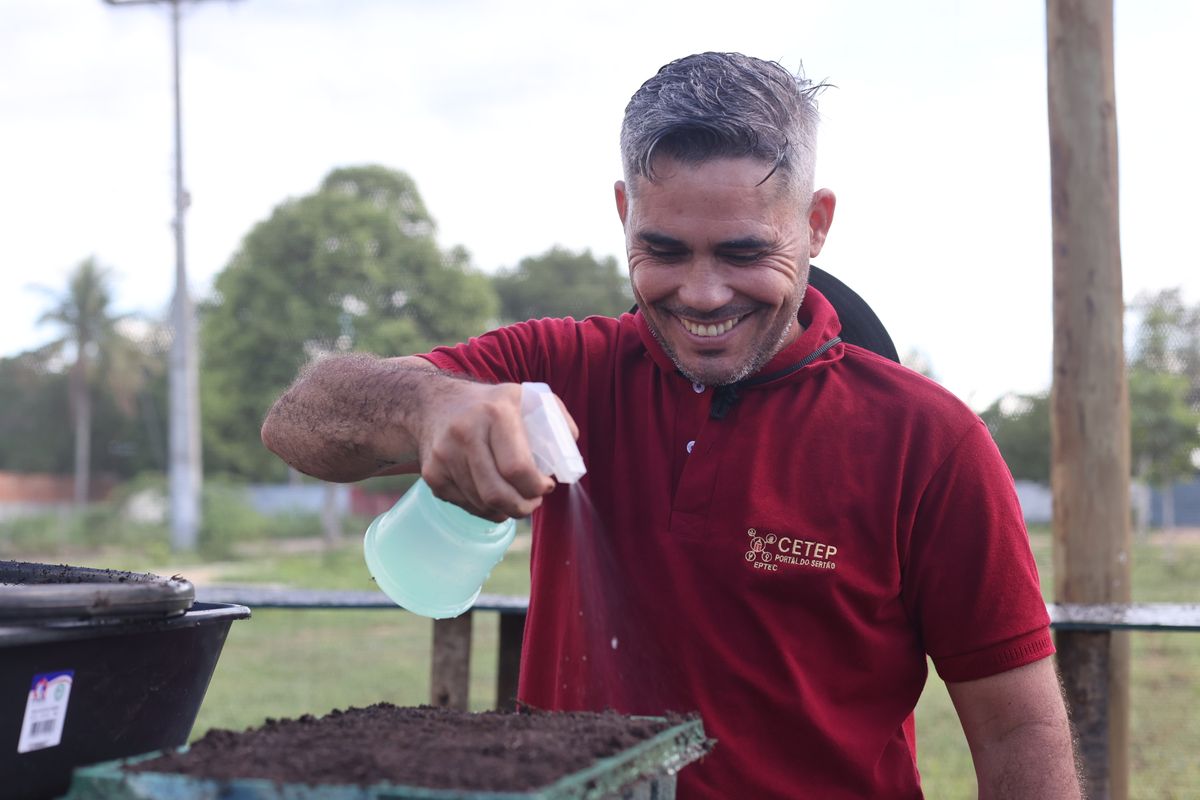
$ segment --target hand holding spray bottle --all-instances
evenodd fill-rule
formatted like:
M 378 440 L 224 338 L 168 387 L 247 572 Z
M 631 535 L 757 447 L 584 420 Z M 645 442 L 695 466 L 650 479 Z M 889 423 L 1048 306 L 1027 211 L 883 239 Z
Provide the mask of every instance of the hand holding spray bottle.
M 455 617 L 471 607 L 494 566 L 502 559 L 515 534 L 515 521 L 510 518 L 498 523 L 474 516 L 454 504 L 436 498 L 424 480 L 419 479 L 391 509 L 373 520 L 364 537 L 364 554 L 368 569 L 379 587 L 397 604 L 414 613 L 433 618 Z M 541 473 L 554 476 L 559 483 L 576 483 L 587 470 L 556 398 L 545 383 L 522 383 L 522 415 L 534 460 Z

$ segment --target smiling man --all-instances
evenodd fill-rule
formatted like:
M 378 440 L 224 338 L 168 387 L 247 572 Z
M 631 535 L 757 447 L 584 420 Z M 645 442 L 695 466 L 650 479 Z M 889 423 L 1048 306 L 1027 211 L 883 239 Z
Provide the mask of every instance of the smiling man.
M 419 356 L 330 358 L 313 364 L 274 405 L 263 427 L 264 443 L 294 467 L 327 480 L 349 481 L 396 471 L 419 471 L 437 495 L 489 519 L 533 514 L 532 582 L 519 694 L 524 703 L 547 709 L 614 709 L 626 713 L 699 712 L 716 748 L 678 777 L 680 798 L 921 798 L 913 715 L 931 657 L 957 708 L 984 798 L 1078 798 L 1071 738 L 1054 668 L 1048 619 L 1011 478 L 980 419 L 938 385 L 882 357 L 841 340 L 837 312 L 808 281 L 810 259 L 820 253 L 834 216 L 834 194 L 813 188 L 817 87 L 775 64 L 736 54 L 704 53 L 670 63 L 634 93 L 620 133 L 625 176 L 614 189 L 638 310 L 618 318 L 531 320 Z M 519 383 L 548 382 L 573 418 L 588 471 L 581 483 L 591 514 L 535 468 L 521 420 Z
M 754 374 L 799 334 L 798 313 L 807 285 L 809 259 L 819 253 L 833 216 L 834 196 L 826 189 L 811 195 L 806 214 L 793 186 L 781 176 L 770 175 L 763 163 L 747 157 L 720 157 L 693 165 L 662 154 L 654 161 L 656 180 L 620 181 L 616 188 L 617 209 L 626 231 L 632 288 L 650 330 L 680 371 L 697 383 L 716 386 L 735 383 Z

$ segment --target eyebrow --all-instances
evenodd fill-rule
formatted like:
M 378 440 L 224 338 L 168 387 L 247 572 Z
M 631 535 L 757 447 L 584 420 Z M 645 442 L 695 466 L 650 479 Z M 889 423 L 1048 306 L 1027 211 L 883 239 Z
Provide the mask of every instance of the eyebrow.
M 687 249 L 685 244 L 679 240 L 661 233 L 650 231 L 639 231 L 637 237 L 643 242 L 650 245 L 666 249 Z
M 749 236 L 717 243 L 716 250 L 751 250 L 755 251 L 769 249 L 771 243 L 766 240 L 755 236 Z M 647 244 L 666 249 L 689 249 L 684 242 L 668 235 L 652 231 L 642 231 L 637 233 L 637 237 Z

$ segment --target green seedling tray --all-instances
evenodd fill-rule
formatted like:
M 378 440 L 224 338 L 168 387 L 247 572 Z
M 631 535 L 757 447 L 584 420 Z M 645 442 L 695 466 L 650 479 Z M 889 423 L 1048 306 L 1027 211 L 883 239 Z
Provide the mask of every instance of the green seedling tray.
M 707 753 L 712 746 L 698 718 L 678 724 L 637 745 L 541 788 L 518 792 L 500 792 L 436 789 L 382 783 L 371 786 L 284 784 L 262 779 L 212 780 L 167 773 L 127 772 L 124 766 L 159 756 L 162 751 L 76 769 L 70 791 L 62 800 L 588 800 L 611 797 L 652 797 L 667 800 L 674 797 L 676 772 Z

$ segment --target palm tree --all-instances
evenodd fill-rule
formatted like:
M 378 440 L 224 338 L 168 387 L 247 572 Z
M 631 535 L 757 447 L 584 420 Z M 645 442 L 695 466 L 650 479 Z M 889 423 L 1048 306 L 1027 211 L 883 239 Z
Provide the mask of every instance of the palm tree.
M 134 345 L 117 330 L 118 323 L 128 315 L 114 315 L 111 311 L 112 294 L 110 286 L 111 272 L 91 257 L 79 264 L 69 277 L 67 290 L 60 294 L 44 287 L 38 287 L 51 297 L 51 307 L 42 314 L 38 324 L 54 323 L 62 329 L 62 337 L 41 348 L 41 354 L 73 359 L 70 368 L 68 386 L 74 442 L 74 503 L 82 508 L 89 496 L 92 428 L 92 390 L 99 371 L 104 373 L 105 383 L 120 406 L 130 412 L 144 378 L 141 354 Z

